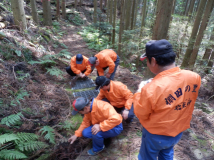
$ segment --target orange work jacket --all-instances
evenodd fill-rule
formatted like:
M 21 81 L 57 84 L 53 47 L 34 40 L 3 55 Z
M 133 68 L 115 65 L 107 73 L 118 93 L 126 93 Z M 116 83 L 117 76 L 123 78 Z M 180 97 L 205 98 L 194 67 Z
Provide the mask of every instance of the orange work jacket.
M 98 95 L 96 99 L 103 100 L 101 99 L 107 98 L 110 102 L 112 106 L 119 108 L 121 108 L 125 106 L 126 109 L 130 110 L 131 108 L 132 103 L 133 99 L 133 94 L 127 87 L 127 86 L 122 83 L 117 81 L 112 81 L 111 79 L 110 84 L 110 89 L 109 91 L 105 91 L 102 89 L 100 89 L 100 93 Z
M 100 65 L 96 66 L 96 68 L 99 74 L 99 76 L 103 76 L 104 75 L 104 71 L 103 68 L 108 67 L 109 67 L 109 71 L 108 71 L 111 75 L 114 72 L 115 64 L 114 62 L 116 61 L 117 57 L 116 51 L 115 53 L 114 51 L 110 49 L 107 49 L 103 50 L 94 56 L 99 60 L 99 64 Z
M 86 128 L 92 125 L 96 124 L 100 124 L 100 127 L 103 132 L 107 131 L 122 123 L 122 116 L 116 112 L 114 108 L 108 103 L 100 100 L 94 99 L 93 102 L 92 106 L 92 110 L 91 112 L 84 115 L 83 121 L 80 126 L 78 130 L 75 131 L 75 135 L 78 137 L 82 137 L 82 131 Z
M 201 79 L 199 75 L 191 71 L 186 70 L 182 70 L 177 67 L 164 71 L 155 76 L 153 80 L 142 88 L 140 92 L 136 93 L 134 96 L 134 112 L 143 126 L 147 130 L 152 134 L 163 135 L 175 137 L 177 135 L 190 127 L 190 122 L 192 117 L 192 113 L 194 109 L 194 105 L 197 98 L 199 89 L 201 84 Z
M 87 70 L 83 73 L 87 76 L 91 73 L 91 67 L 88 63 L 88 58 L 84 56 L 83 55 L 83 59 L 82 64 L 76 64 L 76 56 L 75 56 L 73 57 L 72 57 L 70 62 L 71 70 L 76 74 L 80 74 L 82 71 Z

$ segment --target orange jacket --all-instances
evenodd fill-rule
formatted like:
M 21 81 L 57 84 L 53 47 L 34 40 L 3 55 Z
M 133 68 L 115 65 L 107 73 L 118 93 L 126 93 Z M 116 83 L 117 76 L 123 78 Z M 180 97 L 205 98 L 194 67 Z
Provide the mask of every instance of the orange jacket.
M 99 74 L 99 76 L 103 76 L 104 75 L 104 71 L 103 68 L 108 67 L 109 67 L 109 71 L 108 71 L 110 74 L 114 72 L 115 64 L 114 62 L 116 61 L 117 57 L 116 51 L 115 53 L 114 51 L 110 49 L 107 49 L 103 50 L 94 56 L 99 60 L 99 64 L 100 65 L 96 66 L 96 68 Z
M 131 108 L 132 103 L 133 99 L 133 94 L 127 87 L 127 86 L 122 83 L 117 81 L 112 81 L 111 79 L 110 84 L 110 89 L 109 91 L 105 91 L 101 89 L 100 88 L 100 92 L 96 98 L 97 99 L 102 100 L 103 98 L 107 98 L 110 102 L 112 106 L 119 108 L 121 108 L 125 106 L 126 109 L 130 110 Z
M 108 103 L 100 100 L 94 99 L 93 102 L 92 107 L 92 111 L 89 113 L 84 115 L 83 121 L 78 130 L 75 131 L 75 135 L 78 137 L 81 137 L 82 135 L 82 131 L 86 128 L 92 125 L 96 124 L 100 124 L 100 127 L 103 132 L 107 131 L 122 123 L 122 116 L 116 112 L 114 108 Z
M 87 76 L 91 73 L 91 67 L 88 63 L 88 58 L 84 56 L 83 55 L 83 60 L 82 64 L 76 64 L 76 56 L 75 56 L 73 57 L 72 57 L 70 62 L 71 70 L 76 74 L 80 74 L 82 71 L 87 70 L 83 73 Z
M 171 136 L 175 137 L 177 135 L 190 127 L 190 122 L 192 117 L 192 113 L 194 109 L 194 105 L 197 98 L 199 89 L 201 84 L 201 79 L 199 75 L 193 72 L 185 70 L 182 70 L 177 67 L 164 71 L 155 76 L 153 80 L 142 88 L 140 92 L 136 93 L 134 96 L 134 112 L 137 117 L 142 125 L 152 134 Z

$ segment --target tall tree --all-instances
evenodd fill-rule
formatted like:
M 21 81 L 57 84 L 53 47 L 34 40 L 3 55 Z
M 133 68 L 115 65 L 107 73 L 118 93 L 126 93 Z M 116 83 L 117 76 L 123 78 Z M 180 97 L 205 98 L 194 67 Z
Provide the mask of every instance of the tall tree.
M 183 14 L 185 16 L 186 16 L 188 11 L 189 3 L 190 0 L 187 0 L 186 3 L 185 8 Z
M 188 47 L 187 48 L 186 52 L 184 56 L 183 63 L 182 61 L 181 67 L 187 67 L 188 65 L 189 60 L 192 52 L 193 50 L 194 44 L 197 34 L 199 28 L 203 13 L 207 0 L 204 0 L 200 1 L 199 9 L 198 10 L 194 24 L 191 35 L 189 39 Z
M 147 0 L 143 0 L 143 4 L 142 15 L 141 26 L 140 37 L 142 37 L 143 29 L 145 25 L 146 9 L 147 4 Z
M 138 6 L 139 0 L 136 0 L 135 7 L 134 21 L 133 23 L 134 25 L 133 24 L 133 29 L 135 29 L 137 16 L 138 14 Z
M 208 0 L 202 20 L 200 27 L 199 32 L 197 36 L 196 41 L 194 45 L 194 48 L 189 61 L 189 68 L 192 69 L 193 69 L 198 53 L 202 39 L 204 35 L 204 32 L 207 26 L 208 21 L 209 23 L 209 18 L 213 9 L 214 3 L 214 1 L 212 0 Z
M 94 0 L 94 12 L 93 16 L 94 20 L 94 23 L 97 23 L 97 0 Z
M 214 40 L 214 28 L 213 28 L 210 39 L 209 38 L 209 42 L 213 43 L 207 47 L 209 48 L 206 49 L 206 50 L 202 59 L 204 60 L 202 61 L 208 61 L 211 55 L 212 51 L 212 50 L 214 47 L 214 42 L 213 44 Z
M 156 16 L 155 25 L 154 23 L 152 39 L 157 40 L 164 39 L 168 38 L 167 37 L 169 26 L 170 21 L 171 17 L 172 9 L 173 5 L 173 1 L 171 0 L 158 0 Z
M 11 7 L 13 14 L 15 24 L 21 29 L 19 30 L 23 30 L 27 28 L 27 24 L 25 14 L 23 3 L 23 0 L 11 0 Z
M 66 19 L 66 0 L 62 0 L 61 6 L 62 10 L 62 18 L 65 19 Z
M 208 67 L 206 71 L 208 73 L 209 73 L 209 69 L 210 71 L 213 66 L 214 58 L 214 49 L 211 54 L 210 59 L 209 59 L 207 67 Z
M 131 22 L 131 31 L 134 27 L 134 23 L 135 11 L 136 7 L 135 9 L 136 1 L 137 0 L 133 0 L 132 9 Z
M 36 1 L 34 0 L 30 0 L 31 8 L 31 9 L 33 20 L 35 23 L 38 23 L 38 15 L 37 10 Z
M 126 14 L 124 18 L 126 19 L 125 28 L 126 30 L 130 29 L 130 24 L 131 10 L 131 4 L 132 4 L 130 0 L 126 0 Z
M 55 1 L 57 2 L 56 5 L 56 15 L 58 21 L 60 17 L 60 0 Z
M 51 26 L 52 24 L 52 17 L 51 12 L 50 1 L 48 0 L 43 0 L 42 3 L 43 9 L 43 13 L 44 25 L 46 25 Z
M 114 0 L 114 7 L 113 20 L 113 28 L 112 41 L 112 45 L 115 46 L 114 44 L 115 42 L 115 33 L 116 21 L 116 17 L 117 11 L 116 13 L 117 9 L 117 0 Z M 115 48 L 115 47 L 114 46 L 114 48 Z
M 78 0 L 75 0 L 75 10 L 77 7 Z
M 102 12 L 103 8 L 103 0 L 100 0 L 100 9 Z
M 193 10 L 195 2 L 195 0 L 191 0 L 190 5 L 188 12 L 188 21 L 189 23 L 192 17 L 193 11 Z
M 124 22 L 123 17 L 124 11 L 123 13 L 124 7 L 124 0 L 121 0 L 121 6 L 119 7 L 121 7 L 120 11 L 121 9 L 120 20 L 120 24 L 119 35 L 118 50 L 118 55 L 121 56 L 121 51 L 122 41 L 122 37 Z
M 176 0 L 173 0 L 173 4 L 172 13 L 173 15 L 175 10 L 176 4 Z
M 83 0 L 80 0 L 80 6 L 82 6 Z

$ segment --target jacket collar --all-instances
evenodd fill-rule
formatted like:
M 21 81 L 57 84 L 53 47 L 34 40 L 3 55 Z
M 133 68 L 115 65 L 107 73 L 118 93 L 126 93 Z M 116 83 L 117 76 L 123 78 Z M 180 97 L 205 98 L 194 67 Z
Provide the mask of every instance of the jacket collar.
M 158 79 L 158 78 L 166 76 L 177 72 L 180 72 L 182 70 L 178 67 L 174 67 L 174 68 L 163 71 L 158 74 L 154 77 L 154 79 Z

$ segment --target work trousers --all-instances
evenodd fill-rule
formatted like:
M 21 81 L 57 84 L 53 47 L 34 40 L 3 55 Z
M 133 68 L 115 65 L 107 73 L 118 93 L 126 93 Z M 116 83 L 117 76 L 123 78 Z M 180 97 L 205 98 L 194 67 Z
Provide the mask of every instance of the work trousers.
M 104 132 L 102 131 L 100 131 L 95 135 L 92 134 L 91 130 L 93 126 L 87 127 L 89 128 L 84 129 L 82 133 L 83 137 L 87 138 L 91 138 L 92 139 L 93 147 L 93 151 L 96 152 L 97 152 L 103 149 L 104 145 L 104 137 L 105 139 L 107 138 L 114 137 L 118 135 L 122 132 L 123 128 L 122 123 L 109 130 Z
M 118 66 L 120 61 L 120 58 L 117 54 L 117 58 L 115 62 L 114 61 L 115 65 L 115 66 L 114 70 L 109 79 L 112 80 L 113 80 Z M 102 69 L 105 71 L 108 67 L 106 67 Z M 97 76 L 99 76 L 99 74 L 97 71 Z
M 183 132 L 182 132 L 175 137 L 160 135 L 152 134 L 148 132 L 145 128 L 143 128 L 142 139 L 142 141 L 140 151 L 138 157 L 139 160 L 157 160 L 157 156 L 158 158 L 158 160 L 173 160 L 174 151 L 173 148 L 179 141 L 181 139 Z
M 133 104 L 132 103 L 131 109 L 129 111 L 128 117 L 125 121 L 128 123 L 132 122 L 134 117 L 135 117 Z M 117 113 L 123 114 L 122 113 L 125 109 L 125 107 L 118 108 L 114 106 L 113 105 L 114 109 L 118 112 Z M 102 100 L 111 104 L 109 100 L 106 98 L 102 99 Z

